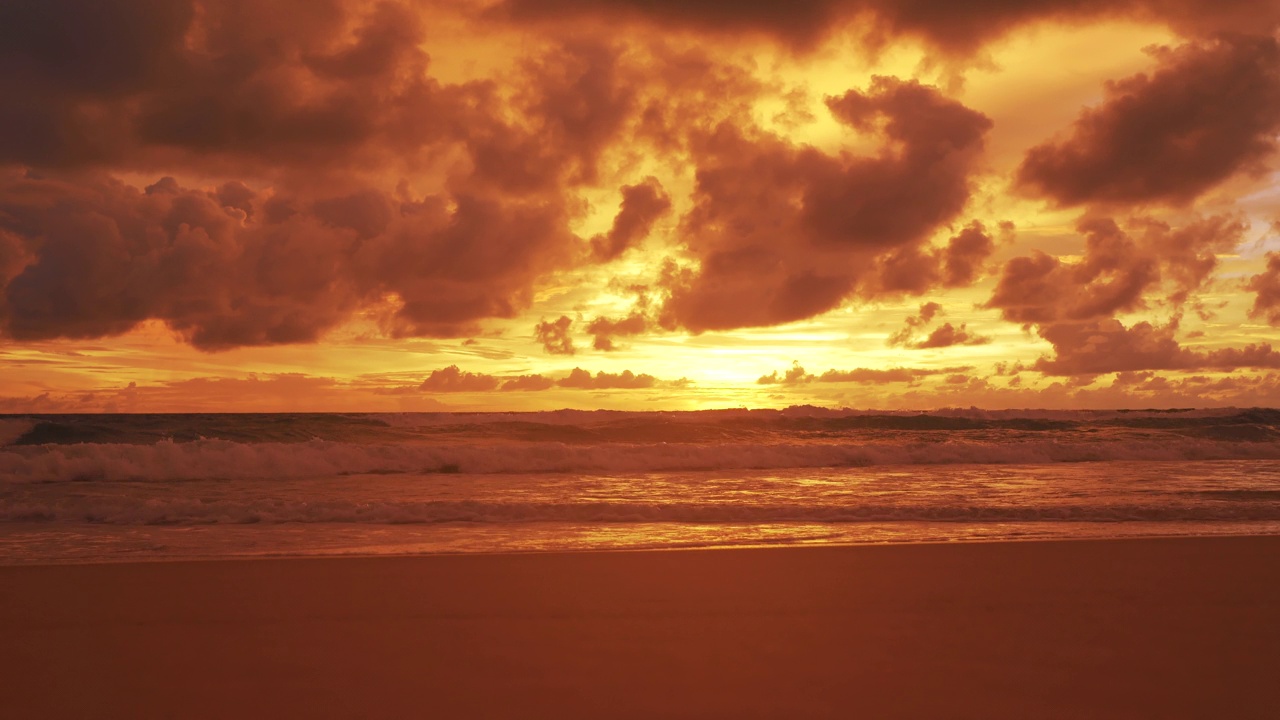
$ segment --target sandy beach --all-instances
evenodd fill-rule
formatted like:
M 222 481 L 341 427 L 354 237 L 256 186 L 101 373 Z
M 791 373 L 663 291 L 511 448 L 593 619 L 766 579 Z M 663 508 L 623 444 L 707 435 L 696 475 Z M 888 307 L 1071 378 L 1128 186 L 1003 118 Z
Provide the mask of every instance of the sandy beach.
M 8 718 L 279 718 L 283 717 L 560 718 L 754 717 L 981 718 L 1276 718 L 1280 705 L 1280 537 L 1211 538 L 551 554 L 217 561 L 0 568 L 0 716 Z

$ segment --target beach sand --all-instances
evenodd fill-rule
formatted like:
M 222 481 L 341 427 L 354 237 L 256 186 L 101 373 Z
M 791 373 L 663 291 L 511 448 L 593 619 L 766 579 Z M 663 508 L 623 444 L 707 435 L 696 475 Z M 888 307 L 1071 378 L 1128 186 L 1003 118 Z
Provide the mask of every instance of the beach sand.
M 7 718 L 718 718 L 1280 718 L 1280 537 L 1249 537 L 549 554 L 213 561 L 0 568 L 0 717 Z

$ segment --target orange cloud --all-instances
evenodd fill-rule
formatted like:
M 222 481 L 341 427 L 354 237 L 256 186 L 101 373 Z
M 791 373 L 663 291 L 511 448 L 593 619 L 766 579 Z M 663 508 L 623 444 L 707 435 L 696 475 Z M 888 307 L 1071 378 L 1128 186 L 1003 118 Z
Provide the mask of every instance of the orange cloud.
M 1175 320 L 1164 327 L 1143 321 L 1128 328 L 1114 319 L 1088 323 L 1066 323 L 1050 325 L 1041 329 L 1041 335 L 1053 345 L 1056 355 L 1052 358 L 1042 358 L 1035 363 L 1034 369 L 1050 375 L 1079 375 L 1148 370 L 1234 370 L 1240 368 L 1280 368 L 1280 352 L 1273 350 L 1269 343 L 1251 344 L 1242 348 L 1226 348 L 1208 351 L 1197 351 L 1182 347 L 1173 336 L 1179 325 Z
M 671 272 L 662 282 L 669 295 L 661 314 L 662 325 L 696 332 L 777 324 L 807 318 L 829 310 L 857 292 L 923 292 L 942 259 L 921 249 L 934 230 L 959 215 L 970 195 L 969 174 L 991 123 L 986 117 L 918 83 L 879 77 L 866 94 L 855 90 L 827 102 L 835 116 L 853 128 L 870 129 L 875 122 L 883 122 L 886 137 L 901 147 L 872 157 L 829 156 L 809 147 L 796 147 L 777 137 L 750 137 L 739 128 L 723 125 L 698 143 L 694 156 L 699 165 L 694 209 L 684 219 L 684 242 L 701 263 L 696 271 Z M 913 264 L 911 287 L 883 283 L 900 261 Z M 969 255 L 970 247 L 961 241 L 958 252 Z
M 1273 326 L 1280 325 L 1280 253 L 1267 253 L 1267 263 L 1265 271 L 1250 278 L 1246 288 L 1255 293 L 1255 298 L 1250 311 L 1250 317 L 1263 317 Z
M 435 370 L 420 384 L 419 389 L 431 392 L 482 392 L 497 389 L 500 383 L 498 378 L 488 375 L 461 371 L 458 366 L 452 365 L 445 368 Z
M 1039 20 L 1079 21 L 1120 16 L 1160 20 L 1192 34 L 1212 34 L 1226 30 L 1245 31 L 1280 23 L 1280 12 L 1268 0 L 1233 0 L 1211 4 L 1191 3 L 1180 0 L 999 0 L 992 2 L 959 4 L 943 0 L 925 0 L 907 3 L 884 0 L 795 0 L 784 5 L 766 0 L 683 2 L 679 0 L 503 0 L 490 9 L 490 16 L 516 22 L 562 23 L 567 19 L 600 19 L 610 22 L 644 23 L 720 37 L 767 36 L 803 52 L 835 32 L 855 28 L 868 33 L 873 43 L 900 36 L 918 38 L 946 54 L 967 55 L 1018 27 Z
M 671 201 L 656 178 L 649 177 L 643 183 L 622 187 L 623 200 L 621 208 L 608 233 L 592 238 L 591 243 L 593 255 L 597 261 L 606 262 L 615 259 L 648 235 L 654 222 L 671 208 Z
M 828 383 L 850 383 L 865 384 L 898 383 L 915 384 L 925 377 L 951 374 L 971 370 L 971 367 L 955 367 L 935 369 L 915 368 L 890 368 L 884 369 L 858 368 L 850 370 L 829 370 L 820 375 L 809 374 L 800 364 L 796 363 L 780 377 L 776 371 L 768 375 L 759 377 L 756 384 L 765 385 L 781 384 L 786 385 L 800 385 L 813 382 Z
M 1007 262 L 986 307 L 999 309 L 1006 320 L 1022 323 L 1047 323 L 1063 320 L 1084 320 L 1104 317 L 1145 307 L 1145 296 L 1166 278 L 1173 289 L 1168 297 L 1179 305 L 1207 279 L 1218 263 L 1216 253 L 1227 251 L 1241 241 L 1246 226 L 1237 219 L 1219 216 L 1199 220 L 1177 229 L 1151 219 L 1137 219 L 1132 222 L 1136 237 L 1125 232 L 1110 218 L 1085 218 L 1076 227 L 1086 240 L 1085 256 L 1080 263 L 1068 263 L 1043 253 L 1014 258 Z
M 1262 160 L 1276 151 L 1275 136 L 1280 127 L 1280 45 L 1274 37 L 1228 36 L 1213 41 L 1153 50 L 1160 64 L 1152 75 L 1142 74 L 1108 84 L 1106 101 L 1100 106 L 1083 111 L 1067 139 L 1032 147 L 1018 171 L 1018 181 L 1024 188 L 1062 204 L 1164 202 L 1183 205 L 1238 171 L 1258 171 Z
M 573 355 L 576 351 L 570 331 L 573 320 L 566 316 L 562 316 L 555 321 L 541 321 L 534 327 L 534 336 L 537 341 L 542 344 L 544 351 L 550 354 L 567 355 Z
M 650 319 L 641 312 L 633 312 L 626 317 L 615 321 L 606 317 L 597 317 L 588 324 L 587 331 L 594 336 L 593 347 L 598 350 L 605 351 L 612 351 L 617 349 L 614 339 L 618 337 L 624 337 L 635 336 L 643 333 L 650 328 Z
M 1274 367 L 1267 334 L 1246 316 L 1280 325 L 1280 260 L 1242 247 L 1278 210 L 1265 178 L 1275 167 L 1280 115 L 1280 6 L 1264 0 L 1095 0 L 703 2 L 664 0 L 506 0 L 477 4 L 349 0 L 8 0 L 0 11 L 0 321 L 6 393 L 20 407 L 163 407 L 186 391 L 202 409 L 257 390 L 289 409 L 323 398 L 334 407 L 427 408 L 432 393 L 550 403 L 581 390 L 639 390 L 704 405 L 760 402 L 807 393 L 828 401 L 1116 402 L 1121 398 L 1199 397 L 1213 403 L 1268 384 L 1186 377 Z M 1088 24 L 1106 23 L 1106 38 L 1168 38 L 1146 61 L 1044 69 L 1044 104 L 1070 96 L 1010 135 L 1004 121 L 1027 78 L 1002 87 L 1003 67 L 978 61 L 1017 62 L 1027 36 L 1070 46 Z M 903 368 L 896 348 L 959 352 L 1000 368 Z M 798 366 L 759 378 L 758 364 L 792 358 L 855 369 L 813 375 Z M 566 370 L 558 356 L 618 350 L 596 371 Z M 1103 391 L 1093 375 L 1156 372 Z M 81 363 L 51 360 L 92 340 L 95 347 Z M 305 368 L 304 379 L 247 372 Z M 1025 335 L 996 330 L 1000 322 L 1024 326 Z M 654 374 L 623 370 L 623 356 Z M 469 338 L 467 346 L 422 338 Z M 1033 127 L 1049 115 L 1062 127 Z
M 658 382 L 653 376 L 646 374 L 637 375 L 628 370 L 617 373 L 598 372 L 593 376 L 587 371 L 580 368 L 574 368 L 568 376 L 556 382 L 560 387 L 597 390 L 606 389 L 634 389 L 654 387 Z

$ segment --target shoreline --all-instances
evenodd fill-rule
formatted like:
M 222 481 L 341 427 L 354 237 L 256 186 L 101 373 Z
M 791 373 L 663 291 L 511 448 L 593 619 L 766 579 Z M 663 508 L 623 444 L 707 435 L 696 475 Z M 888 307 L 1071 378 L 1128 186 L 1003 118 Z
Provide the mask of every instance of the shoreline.
M 406 552 L 369 553 L 363 552 L 342 553 L 256 554 L 160 557 L 146 558 L 43 560 L 19 563 L 0 562 L 0 573 L 12 568 L 142 565 L 180 563 L 259 562 L 303 560 L 376 559 L 406 559 L 448 557 L 522 557 L 526 556 L 649 553 L 786 549 L 859 548 L 914 546 L 934 546 L 938 547 L 999 544 L 1058 543 L 1108 543 L 1112 542 L 1193 540 L 1227 538 L 1280 538 L 1280 531 L 1272 532 L 1125 535 L 1107 536 L 990 537 L 942 539 L 834 542 L 792 542 L 788 541 L 715 545 L 709 544 L 687 545 L 553 549 Z
M 8 685 L 0 691 L 0 716 L 53 718 L 166 717 L 437 717 L 622 718 L 683 717 L 1269 718 L 1280 704 L 1273 680 L 1280 668 L 1280 535 L 750 548 L 251 559 L 0 567 L 0 665 Z

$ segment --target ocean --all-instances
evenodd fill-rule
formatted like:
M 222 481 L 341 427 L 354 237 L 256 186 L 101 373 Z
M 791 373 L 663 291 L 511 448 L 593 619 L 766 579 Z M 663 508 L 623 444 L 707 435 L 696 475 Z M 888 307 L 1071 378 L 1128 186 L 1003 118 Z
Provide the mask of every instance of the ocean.
M 561 411 L 534 413 L 71 415 L 0 415 L 0 564 L 20 564 L 282 556 L 504 552 L 1280 533 L 1280 410 L 1015 411 L 861 412 L 798 407 L 789 409 L 670 412 Z

